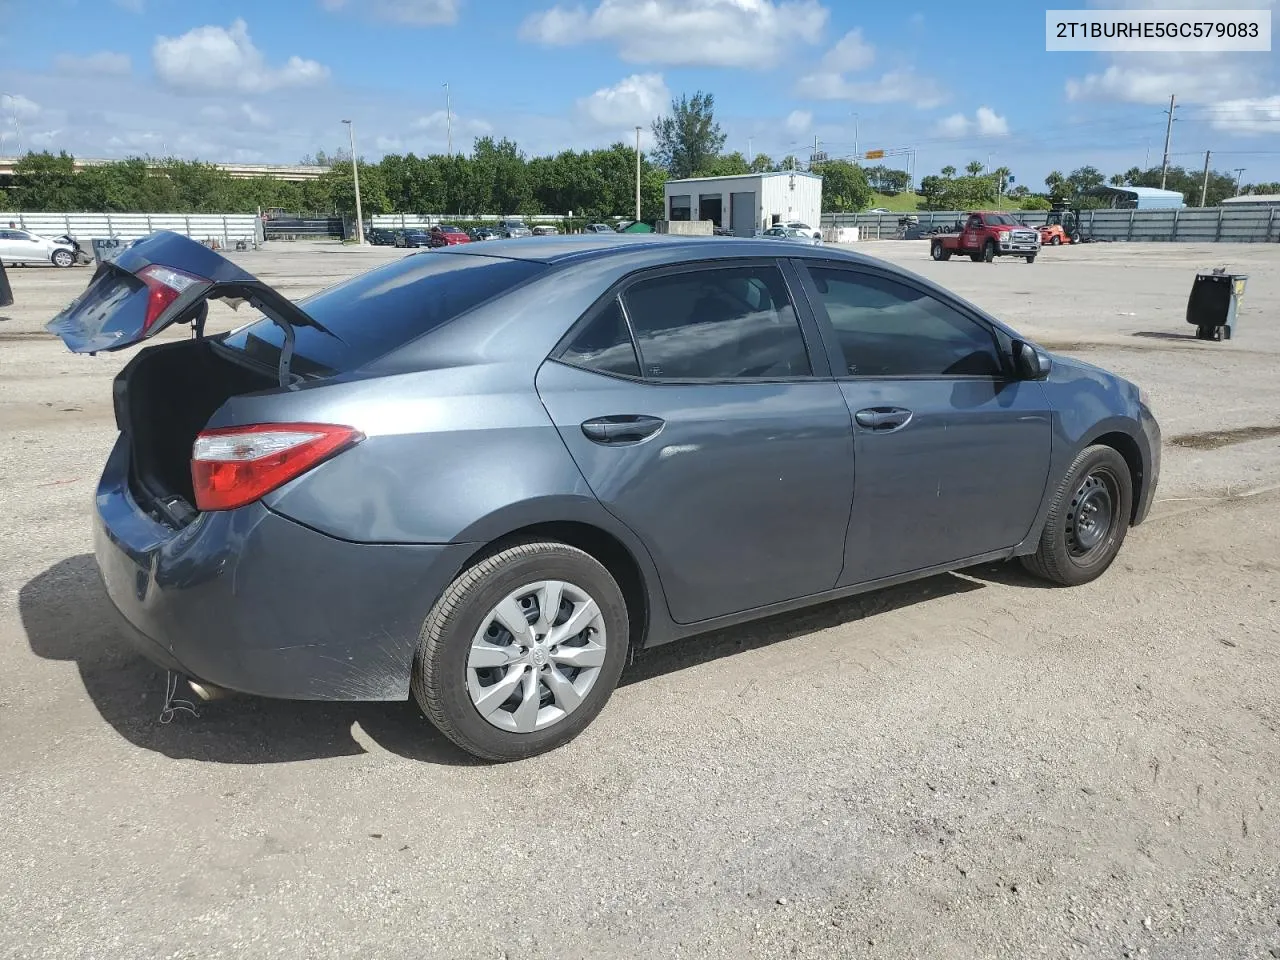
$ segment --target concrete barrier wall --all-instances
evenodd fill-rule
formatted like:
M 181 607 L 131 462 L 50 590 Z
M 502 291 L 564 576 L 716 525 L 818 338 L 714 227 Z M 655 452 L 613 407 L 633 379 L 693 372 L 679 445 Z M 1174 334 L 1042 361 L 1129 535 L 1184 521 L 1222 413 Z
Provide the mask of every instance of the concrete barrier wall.
M 656 233 L 686 236 L 709 236 L 713 234 L 713 223 L 709 220 L 685 221 L 676 221 L 658 220 L 656 224 Z
M 1100 240 L 1150 242 L 1280 242 L 1280 207 L 1233 208 L 1228 206 L 1174 210 L 1085 210 L 1081 212 L 1081 228 L 1084 234 Z M 898 221 L 904 213 L 879 214 L 825 214 L 821 222 L 824 227 L 859 227 L 862 239 L 893 239 L 899 231 Z M 964 217 L 968 211 L 916 211 L 921 228 L 948 227 Z M 1042 226 L 1048 217 L 1045 211 L 1011 210 L 1009 214 L 1029 226 Z

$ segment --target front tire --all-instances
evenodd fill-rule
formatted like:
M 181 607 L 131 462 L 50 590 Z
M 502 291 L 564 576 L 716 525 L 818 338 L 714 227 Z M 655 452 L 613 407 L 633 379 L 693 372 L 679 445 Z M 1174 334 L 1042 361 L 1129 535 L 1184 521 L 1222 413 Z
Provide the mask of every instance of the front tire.
M 616 686 L 627 657 L 629 618 L 621 590 L 607 569 L 587 553 L 563 543 L 548 541 L 517 544 L 482 559 L 459 575 L 436 602 L 422 629 L 411 685 L 415 700 L 434 725 L 461 749 L 485 760 L 504 762 L 526 758 L 560 747 L 576 737 L 601 712 Z
M 1101 576 L 1113 562 L 1126 536 L 1132 511 L 1133 494 L 1131 474 L 1126 461 L 1115 449 L 1104 445 L 1093 445 L 1082 451 L 1068 470 L 1051 504 L 1036 553 L 1021 559 L 1025 568 L 1035 576 L 1060 585 L 1075 586 L 1087 583 Z
M 1062 242 L 1062 238 L 1059 234 L 1054 234 L 1050 241 L 1051 245 L 1056 246 L 1060 246 Z
M 51 258 L 53 264 L 57 267 L 62 268 L 68 268 L 74 265 L 75 259 L 74 255 L 70 252 L 65 250 L 55 250 Z
M 1037 255 L 1028 255 L 1025 259 L 1028 264 L 1034 263 Z

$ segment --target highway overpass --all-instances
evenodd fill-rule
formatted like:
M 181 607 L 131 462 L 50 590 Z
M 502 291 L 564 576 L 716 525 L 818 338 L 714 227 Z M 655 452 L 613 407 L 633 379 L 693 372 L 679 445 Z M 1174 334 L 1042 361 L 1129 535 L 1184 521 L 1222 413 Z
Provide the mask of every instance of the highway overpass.
M 213 166 L 225 171 L 233 178 L 247 178 L 266 177 L 279 180 L 296 182 L 301 181 L 316 180 L 329 171 L 328 166 L 253 164 L 214 163 Z M 13 176 L 15 167 L 21 158 L 15 157 L 0 157 L 0 180 L 7 180 Z M 97 166 L 120 161 L 107 159 L 76 158 L 74 162 L 77 171 L 93 166 Z M 160 162 L 152 161 L 152 166 L 163 166 Z

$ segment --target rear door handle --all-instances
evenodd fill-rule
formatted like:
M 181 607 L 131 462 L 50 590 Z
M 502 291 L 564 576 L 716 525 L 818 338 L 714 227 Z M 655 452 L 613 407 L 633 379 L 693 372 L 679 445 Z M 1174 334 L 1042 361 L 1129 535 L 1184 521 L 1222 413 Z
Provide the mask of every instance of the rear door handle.
M 889 432 L 905 426 L 912 418 L 913 412 L 904 408 L 890 407 L 874 407 L 860 410 L 855 413 L 855 420 L 859 426 L 875 432 Z
M 615 415 L 595 418 L 586 421 L 581 424 L 582 431 L 586 437 L 594 442 L 607 445 L 637 443 L 651 437 L 660 431 L 664 424 L 663 419 L 642 415 Z

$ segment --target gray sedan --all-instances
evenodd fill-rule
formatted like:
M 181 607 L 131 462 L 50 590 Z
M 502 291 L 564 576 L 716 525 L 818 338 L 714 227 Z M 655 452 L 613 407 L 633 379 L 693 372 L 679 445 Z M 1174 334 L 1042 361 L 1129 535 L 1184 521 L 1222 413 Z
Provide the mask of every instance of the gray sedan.
M 139 649 L 208 697 L 227 690 L 295 700 L 413 700 L 463 750 L 497 762 L 531 756 L 569 742 L 605 707 L 632 650 L 968 565 L 1014 558 L 1051 584 L 1079 585 L 1102 575 L 1151 504 L 1160 466 L 1160 432 L 1138 387 L 1106 371 L 1047 352 L 993 317 L 922 278 L 867 257 L 794 243 L 658 236 L 573 236 L 465 245 L 401 258 L 295 303 L 216 253 L 175 233 L 159 233 L 99 267 L 88 289 L 48 325 L 79 353 L 128 348 L 174 323 L 192 323 L 197 336 L 144 348 L 118 375 L 113 392 L 120 431 L 95 495 L 96 554 L 106 591 Z M 226 335 L 201 336 L 207 299 L 246 301 L 264 316 Z

